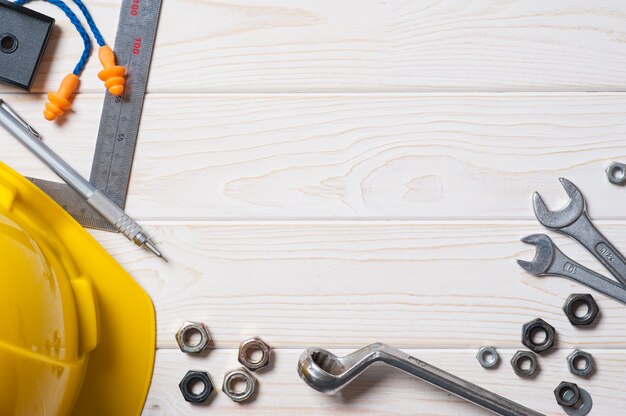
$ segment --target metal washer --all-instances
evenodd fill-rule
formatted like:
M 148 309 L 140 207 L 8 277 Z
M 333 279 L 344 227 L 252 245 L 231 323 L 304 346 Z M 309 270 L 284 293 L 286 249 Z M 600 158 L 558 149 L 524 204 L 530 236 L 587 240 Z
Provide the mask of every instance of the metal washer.
M 593 403 L 591 396 L 586 390 L 579 387 L 580 396 L 583 403 L 580 408 L 563 407 L 564 411 L 570 416 L 585 416 L 591 411 Z

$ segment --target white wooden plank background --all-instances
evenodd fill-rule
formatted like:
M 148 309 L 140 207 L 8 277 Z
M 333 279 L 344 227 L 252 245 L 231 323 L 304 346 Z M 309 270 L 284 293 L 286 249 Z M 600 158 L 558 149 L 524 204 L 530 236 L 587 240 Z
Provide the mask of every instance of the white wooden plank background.
M 517 93 L 507 94 L 275 95 L 152 94 L 148 95 L 127 210 L 142 219 L 386 219 L 533 218 L 530 200 L 533 190 L 541 190 L 550 202 L 566 198 L 558 181 L 559 174 L 568 177 L 581 187 L 590 202 L 590 212 L 597 218 L 620 218 L 616 205 L 626 205 L 626 193 L 607 182 L 603 170 L 613 158 L 626 160 L 626 93 L 575 93 L 571 94 Z M 102 98 L 92 94 L 76 97 L 76 114 L 62 126 L 39 123 L 48 143 L 88 176 L 97 128 Z M 16 168 L 34 175 L 54 177 L 25 150 L 6 140 L 0 144 L 2 154 L 10 155 Z M 42 96 L 11 97 L 29 119 L 39 119 Z M 608 194 L 615 204 L 600 203 Z
M 475 348 L 487 342 L 512 349 L 519 345 L 522 324 L 540 315 L 559 328 L 559 346 L 566 347 L 602 348 L 606 346 L 626 348 L 626 314 L 622 305 L 601 295 L 595 296 L 602 308 L 602 316 L 592 330 L 570 326 L 561 309 L 566 294 L 582 290 L 579 286 L 557 277 L 538 278 L 526 274 L 515 262 L 515 258 L 532 259 L 535 249 L 519 242 L 519 237 L 542 230 L 533 222 L 499 223 L 489 222 L 453 222 L 443 226 L 438 222 L 191 222 L 149 223 L 172 260 L 169 265 L 156 262 L 139 252 L 128 253 L 128 244 L 113 234 L 100 241 L 115 255 L 152 295 L 159 313 L 158 344 L 159 348 L 177 348 L 173 335 L 180 323 L 180 310 L 197 319 L 209 322 L 218 348 L 236 348 L 249 332 L 266 334 L 278 348 L 304 348 L 315 344 L 337 347 L 366 345 L 382 338 L 393 345 L 416 348 Z M 626 246 L 626 222 L 599 222 L 599 226 L 619 246 Z M 555 235 L 555 239 L 565 252 L 594 266 L 593 257 L 570 240 Z
M 292 1 L 288 0 L 178 0 L 164 2 L 154 63 L 158 70 L 151 73 L 150 90 L 154 92 L 314 92 L 501 91 L 624 90 L 623 68 L 626 64 L 626 51 L 623 1 L 607 0 L 592 3 L 584 0 L 551 1 L 468 0 L 341 0 Z M 48 55 L 44 68 L 47 74 L 37 80 L 37 92 L 58 86 L 57 80 L 71 70 L 82 50 L 81 41 L 68 21 L 50 5 L 33 3 L 32 7 L 59 17 L 55 35 L 54 56 Z M 90 9 L 99 22 L 105 38 L 112 42 L 118 13 L 118 0 L 90 1 Z M 100 92 L 100 81 L 95 77 L 99 64 L 92 62 L 83 78 L 83 91 Z
M 153 231 L 172 263 L 161 263 L 115 234 L 93 233 L 152 296 L 158 317 L 157 363 L 145 415 L 255 414 L 290 415 L 479 415 L 485 412 L 391 370 L 376 368 L 338 397 L 323 396 L 309 389 L 296 376 L 296 360 L 305 347 L 317 345 L 345 353 L 374 341 L 384 341 L 551 416 L 563 414 L 551 392 L 562 379 L 577 381 L 594 396 L 594 415 L 622 415 L 626 400 L 619 387 L 626 372 L 626 308 L 602 295 L 595 295 L 603 313 L 592 329 L 572 328 L 560 309 L 567 294 L 587 290 L 562 279 L 530 277 L 515 264 L 515 258 L 531 259 L 534 250 L 518 241 L 523 235 L 544 230 L 533 218 L 529 197 L 538 189 L 555 208 L 566 200 L 557 178 L 564 175 L 579 185 L 600 228 L 619 247 L 626 249 L 626 190 L 609 184 L 602 171 L 611 160 L 626 160 L 626 4 L 620 1 L 409 1 L 165 0 L 127 208 Z M 0 93 L 45 136 L 46 142 L 88 177 L 103 92 L 95 56 L 87 67 L 73 111 L 62 124 L 45 123 L 40 116 L 46 90 L 54 89 L 80 53 L 80 40 L 67 20 L 48 4 L 34 2 L 31 6 L 57 18 L 57 27 L 32 95 L 1 85 Z M 260 391 L 255 401 L 238 406 L 219 393 L 207 406 L 190 406 L 179 395 L 177 384 L 188 368 L 207 369 L 218 386 L 225 371 L 236 366 L 237 343 L 250 335 L 261 335 L 276 348 L 274 367 L 259 375 Z M 558 329 L 557 351 L 540 359 L 541 373 L 534 380 L 517 379 L 507 362 L 518 347 L 522 323 L 540 315 Z M 183 320 L 204 320 L 211 329 L 215 349 L 201 359 L 178 352 L 172 335 Z M 54 177 L 11 139 L 0 140 L 1 159 L 27 176 Z M 576 346 L 593 352 L 599 369 L 588 381 L 568 374 L 564 357 Z M 111 44 L 120 2 L 103 0 L 87 3 Z M 494 371 L 483 370 L 474 359 L 477 347 L 488 343 L 500 347 L 504 362 Z M 551 234 L 565 252 L 606 275 L 594 259 L 569 239 Z

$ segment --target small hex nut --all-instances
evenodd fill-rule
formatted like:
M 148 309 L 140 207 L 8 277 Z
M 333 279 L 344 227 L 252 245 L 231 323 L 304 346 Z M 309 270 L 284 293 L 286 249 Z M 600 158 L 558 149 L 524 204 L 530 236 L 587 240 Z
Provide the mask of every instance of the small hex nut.
M 529 377 L 533 375 L 536 371 L 538 367 L 537 358 L 535 354 L 529 351 L 525 351 L 519 350 L 514 355 L 511 360 L 511 364 L 516 374 L 521 377 Z M 528 361 L 529 365 L 528 368 L 523 368 L 522 365 L 524 361 Z
M 565 313 L 572 325 L 580 326 L 592 324 L 598 315 L 599 313 L 599 308 L 595 300 L 591 294 L 571 294 L 566 300 L 563 306 L 563 309 Z M 576 315 L 576 308 L 581 305 L 587 305 L 587 313 L 582 316 Z
M 258 337 L 253 337 L 242 342 L 239 347 L 238 360 L 244 367 L 251 371 L 255 371 L 268 366 L 270 364 L 271 346 Z M 258 350 L 262 355 L 257 359 L 253 359 L 250 354 Z
M 557 387 L 554 391 L 555 397 L 558 404 L 564 407 L 570 408 L 575 406 L 580 400 L 580 391 L 578 386 L 574 383 L 567 382 L 563 381 Z
M 207 400 L 214 390 L 214 386 L 208 373 L 203 371 L 189 371 L 184 377 L 179 384 L 179 387 L 184 398 L 187 402 L 196 403 L 201 403 Z M 203 390 L 197 394 L 192 391 L 192 388 L 195 383 L 203 383 Z
M 541 353 L 546 351 L 553 347 L 555 342 L 556 334 L 555 328 L 541 318 L 537 318 L 523 325 L 522 336 L 522 344 L 529 348 L 532 352 Z M 533 341 L 533 336 L 538 331 L 543 331 L 546 335 L 545 339 L 538 343 Z
M 256 388 L 256 380 L 254 376 L 244 368 L 236 369 L 225 373 L 222 387 L 222 391 L 232 400 L 237 403 L 245 401 L 249 399 L 254 395 Z M 234 385 L 236 381 L 243 381 L 245 384 L 245 388 L 240 391 L 236 390 Z
M 485 346 L 480 348 L 478 352 L 476 357 L 481 366 L 485 368 L 493 368 L 498 364 L 499 360 L 499 355 L 495 347 L 489 346 Z
M 622 185 L 626 183 L 626 164 L 618 162 L 613 162 L 607 167 L 606 172 L 608 180 L 613 184 Z
M 202 352 L 208 345 L 211 340 L 207 326 L 203 323 L 186 321 L 183 324 L 176 334 L 176 340 L 182 353 L 192 353 L 197 354 Z M 199 343 L 190 343 L 189 336 L 194 333 L 199 334 L 200 338 Z
M 586 377 L 593 371 L 594 367 L 594 363 L 593 356 L 586 352 L 579 350 L 575 350 L 567 356 L 567 360 L 569 371 L 573 374 L 580 377 Z M 583 368 L 579 368 L 578 364 L 582 361 L 584 364 Z

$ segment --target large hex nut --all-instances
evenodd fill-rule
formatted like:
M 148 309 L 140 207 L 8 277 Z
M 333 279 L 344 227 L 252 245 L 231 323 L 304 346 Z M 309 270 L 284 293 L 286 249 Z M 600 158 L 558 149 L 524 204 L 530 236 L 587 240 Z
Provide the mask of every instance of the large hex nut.
M 522 336 L 522 343 L 532 351 L 539 353 L 545 352 L 554 346 L 556 335 L 555 328 L 542 319 L 538 318 L 523 325 Z M 539 332 L 545 332 L 545 337 L 541 342 L 536 342 L 532 339 Z
M 565 313 L 572 325 L 580 326 L 583 325 L 590 325 L 596 318 L 599 313 L 599 307 L 591 294 L 571 294 L 566 300 L 563 306 L 563 309 Z M 587 311 L 584 315 L 580 316 L 576 314 L 576 310 L 580 305 L 584 305 L 587 307 Z
M 244 368 L 233 370 L 225 373 L 222 387 L 222 391 L 232 400 L 237 403 L 245 401 L 249 399 L 253 396 L 256 389 L 256 380 L 253 375 Z M 240 391 L 235 389 L 235 383 L 238 381 L 243 381 L 245 385 L 244 389 Z
M 184 322 L 184 323 L 176 334 L 176 340 L 181 351 L 185 353 L 200 353 L 207 347 L 211 339 L 209 334 L 208 329 L 204 323 L 194 322 L 189 322 Z M 198 343 L 191 343 L 190 336 L 195 333 L 201 337 Z
M 537 358 L 535 354 L 529 351 L 525 351 L 519 350 L 514 355 L 511 360 L 511 364 L 516 374 L 521 377 L 529 377 L 533 375 L 536 371 L 538 367 Z M 526 361 L 528 362 L 528 367 L 523 366 Z
M 626 165 L 622 163 L 618 162 L 613 162 L 607 167 L 606 172 L 608 180 L 613 184 L 622 185 L 626 183 Z
M 594 361 L 592 355 L 586 352 L 579 350 L 575 350 L 567 356 L 567 360 L 569 371 L 573 374 L 582 377 L 586 377 L 593 371 L 594 367 Z M 582 363 L 582 368 L 578 365 Z
M 557 403 L 562 406 L 568 408 L 572 408 L 577 406 L 580 404 L 581 398 L 579 387 L 574 383 L 567 382 L 563 381 L 557 387 L 554 391 L 554 393 Z
M 242 342 L 239 347 L 238 359 L 240 363 L 250 371 L 255 371 L 269 365 L 270 363 L 271 348 L 268 344 L 258 337 L 253 337 Z M 259 358 L 253 358 L 252 355 L 255 351 L 261 354 Z
M 478 352 L 476 357 L 481 366 L 485 368 L 491 368 L 495 367 L 498 363 L 499 359 L 499 355 L 495 347 L 489 346 L 485 346 L 480 348 Z
M 188 372 L 178 385 L 184 398 L 187 402 L 196 403 L 200 403 L 206 401 L 213 391 L 214 387 L 208 373 L 201 371 L 188 371 Z M 198 393 L 193 393 L 193 387 L 196 383 L 200 383 L 203 385 L 203 389 Z

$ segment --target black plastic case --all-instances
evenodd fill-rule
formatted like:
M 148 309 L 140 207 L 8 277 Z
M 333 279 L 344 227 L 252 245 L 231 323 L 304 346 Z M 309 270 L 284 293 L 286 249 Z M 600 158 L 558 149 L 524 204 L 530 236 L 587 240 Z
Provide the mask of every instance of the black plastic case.
M 54 25 L 54 19 L 24 7 L 15 5 L 4 0 L 0 0 L 0 82 L 4 82 L 26 90 L 30 89 Z

